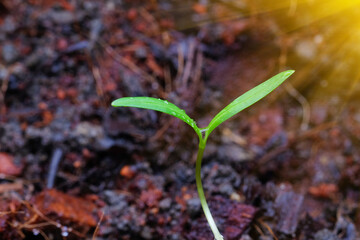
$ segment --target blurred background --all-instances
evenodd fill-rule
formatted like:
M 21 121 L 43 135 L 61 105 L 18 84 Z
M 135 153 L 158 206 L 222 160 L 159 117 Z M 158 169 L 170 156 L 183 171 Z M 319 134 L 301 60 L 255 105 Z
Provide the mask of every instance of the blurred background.
M 198 0 L 169 1 L 119 0 L 94 1 L 90 0 L 1 0 L 0 5 L 0 239 L 136 239 L 203 240 L 213 238 L 202 212 L 195 185 L 195 159 L 198 140 L 190 128 L 177 119 L 156 112 L 130 108 L 111 108 L 110 103 L 115 99 L 126 96 L 148 96 L 166 99 L 184 109 L 201 127 L 205 127 L 216 113 L 238 96 L 279 72 L 289 69 L 296 70 L 295 74 L 273 93 L 255 105 L 220 126 L 210 137 L 203 164 L 203 182 L 210 208 L 226 240 L 269 239 L 360 239 L 360 160 L 359 155 L 360 117 L 359 104 L 360 52 L 360 0 Z

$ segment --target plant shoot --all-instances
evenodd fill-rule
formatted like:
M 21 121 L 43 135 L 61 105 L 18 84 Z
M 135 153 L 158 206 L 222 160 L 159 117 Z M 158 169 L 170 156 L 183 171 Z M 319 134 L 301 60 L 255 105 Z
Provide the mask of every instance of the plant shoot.
M 192 127 L 198 136 L 199 140 L 199 146 L 196 163 L 196 184 L 203 211 L 216 240 L 223 240 L 224 238 L 220 233 L 212 216 L 205 197 L 201 179 L 201 166 L 203 155 L 208 137 L 213 130 L 222 123 L 230 118 L 258 101 L 263 98 L 275 89 L 294 73 L 293 69 L 278 74 L 248 91 L 236 99 L 218 113 L 211 121 L 207 127 L 203 128 L 199 128 L 194 120 L 187 115 L 184 110 L 180 109 L 175 105 L 165 100 L 148 97 L 128 97 L 120 98 L 112 102 L 112 107 L 133 107 L 153 110 L 165 113 L 171 115 L 180 119 Z

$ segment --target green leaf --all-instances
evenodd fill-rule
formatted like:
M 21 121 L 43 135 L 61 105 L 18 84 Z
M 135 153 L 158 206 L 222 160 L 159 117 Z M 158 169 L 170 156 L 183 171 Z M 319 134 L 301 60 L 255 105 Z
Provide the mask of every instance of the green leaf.
M 295 72 L 294 70 L 289 70 L 278 74 L 275 76 L 264 82 L 252 89 L 248 91 L 236 99 L 227 106 L 216 115 L 209 124 L 207 128 L 206 139 L 212 131 L 219 125 L 236 114 L 255 103 L 266 96 L 276 88 Z
M 153 110 L 165 113 L 171 115 L 180 119 L 192 127 L 200 138 L 201 136 L 201 131 L 197 126 L 195 121 L 188 116 L 185 111 L 179 108 L 175 105 L 165 100 L 155 98 L 147 97 L 123 97 L 125 98 L 120 98 L 112 102 L 111 105 L 114 107 L 133 107 Z

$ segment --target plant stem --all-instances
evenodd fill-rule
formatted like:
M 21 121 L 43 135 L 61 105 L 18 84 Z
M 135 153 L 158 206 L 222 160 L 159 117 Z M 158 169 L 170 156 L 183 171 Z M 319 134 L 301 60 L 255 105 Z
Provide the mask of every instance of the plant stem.
M 205 197 L 201 179 L 201 166 L 204 150 L 205 150 L 206 140 L 205 141 L 201 138 L 200 140 L 198 153 L 196 163 L 196 183 L 200 201 L 201 203 L 202 208 L 204 212 L 205 216 L 212 231 L 216 240 L 222 240 L 224 239 L 222 235 L 220 233 L 212 216 Z

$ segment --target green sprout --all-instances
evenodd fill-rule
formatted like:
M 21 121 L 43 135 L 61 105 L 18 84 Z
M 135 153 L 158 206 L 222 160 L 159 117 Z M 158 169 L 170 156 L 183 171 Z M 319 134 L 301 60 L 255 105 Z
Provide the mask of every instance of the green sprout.
M 237 98 L 217 114 L 211 121 L 207 127 L 203 128 L 199 128 L 194 120 L 187 115 L 184 110 L 180 109 L 175 105 L 165 100 L 148 97 L 128 97 L 120 98 L 112 102 L 112 107 L 134 107 L 153 110 L 165 113 L 171 115 L 180 119 L 192 127 L 198 136 L 199 138 L 199 146 L 196 163 L 196 184 L 203 211 L 216 240 L 223 240 L 224 238 L 220 233 L 212 216 L 205 197 L 201 179 L 201 166 L 203 155 L 206 145 L 207 140 L 211 132 L 218 126 L 225 121 L 263 98 L 275 89 L 295 72 L 292 69 L 278 74 L 250 90 Z

